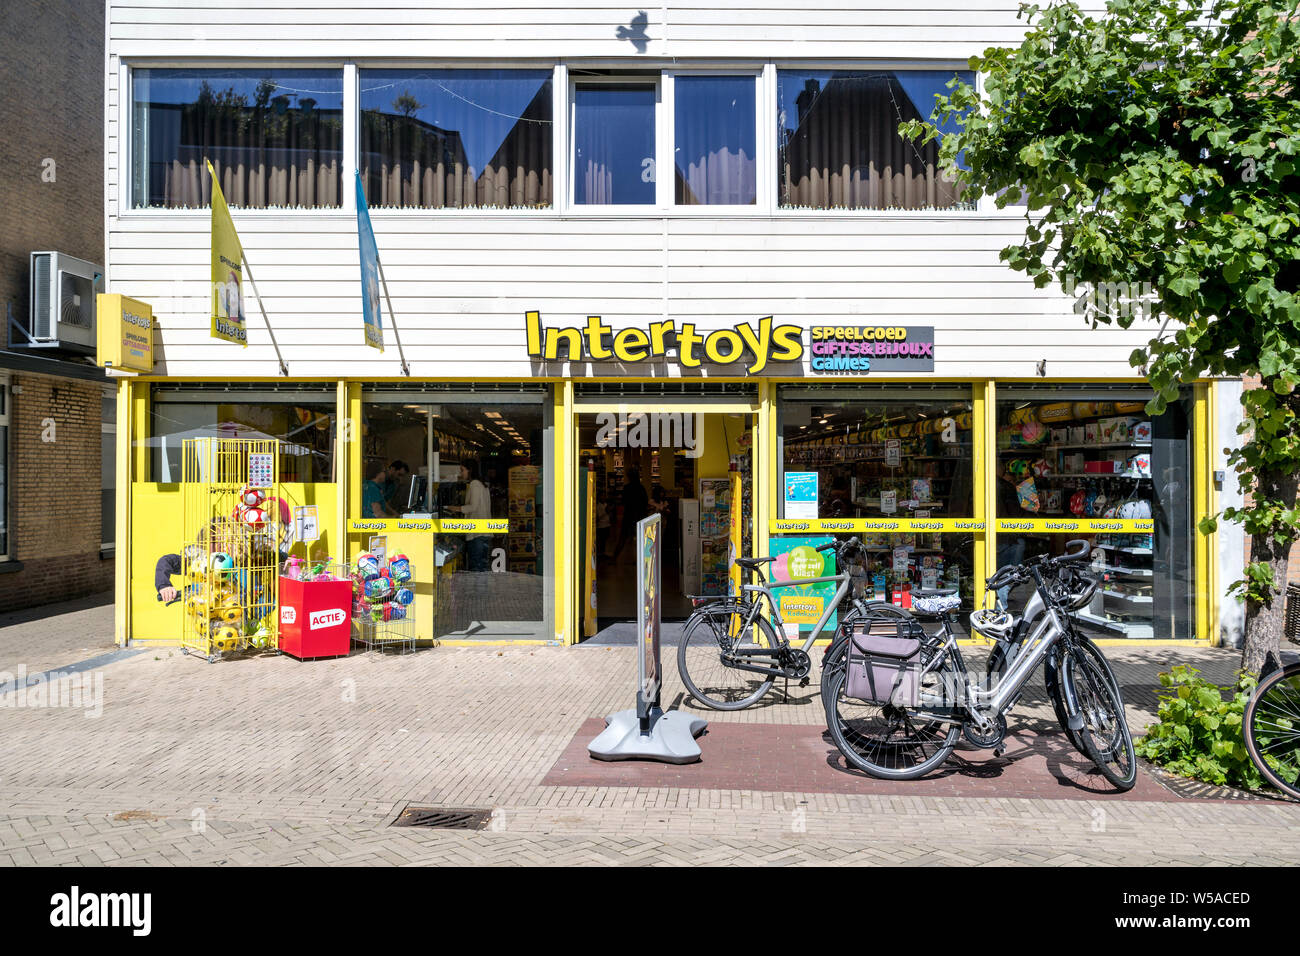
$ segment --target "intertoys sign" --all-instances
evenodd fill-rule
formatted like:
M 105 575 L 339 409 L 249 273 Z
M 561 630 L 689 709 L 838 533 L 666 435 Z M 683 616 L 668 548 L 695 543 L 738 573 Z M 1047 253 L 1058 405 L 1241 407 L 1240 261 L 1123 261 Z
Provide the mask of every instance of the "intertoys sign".
M 815 373 L 849 372 L 862 374 L 872 371 L 903 372 L 932 372 L 934 368 L 934 330 L 932 326 L 918 327 L 896 326 L 815 326 L 810 331 L 811 370 Z
M 871 325 L 866 326 L 820 325 L 806 329 L 799 325 L 775 323 L 772 316 L 707 332 L 699 330 L 695 323 L 670 320 L 650 323 L 647 327 L 614 329 L 599 316 L 588 316 L 585 326 L 545 326 L 539 311 L 528 311 L 525 317 L 528 356 L 542 362 L 610 362 L 633 365 L 654 360 L 673 360 L 683 369 L 696 369 L 705 364 L 734 368 L 748 375 L 789 373 L 791 363 L 799 363 L 793 373 L 798 375 L 806 356 L 809 370 L 814 374 L 888 372 L 919 373 L 934 372 L 934 330 L 932 326 Z M 810 339 L 805 347 L 804 332 Z

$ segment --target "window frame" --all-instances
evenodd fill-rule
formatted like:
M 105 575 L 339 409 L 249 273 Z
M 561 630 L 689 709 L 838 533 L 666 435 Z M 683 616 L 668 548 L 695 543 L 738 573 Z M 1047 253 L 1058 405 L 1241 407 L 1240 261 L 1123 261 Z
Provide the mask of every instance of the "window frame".
M 567 84 L 566 111 L 566 137 L 563 145 L 567 181 L 560 192 L 563 197 L 563 211 L 571 215 L 624 217 L 631 216 L 659 215 L 664 205 L 665 188 L 660 171 L 664 150 L 664 77 L 662 69 L 654 76 L 631 74 L 624 76 L 579 77 L 569 73 Z M 589 86 L 644 85 L 655 90 L 655 131 L 654 144 L 656 179 L 655 202 L 642 204 L 581 204 L 576 202 L 576 143 L 575 132 L 577 127 L 576 108 L 576 95 L 578 85 Z
M 355 190 L 348 182 L 348 170 L 357 168 L 357 145 L 359 138 L 359 113 L 355 64 L 333 59 L 308 60 L 289 62 L 266 57 L 225 59 L 216 61 L 193 58 L 122 58 L 118 64 L 117 155 L 117 216 L 121 218 L 177 217 L 186 218 L 208 218 L 211 214 L 211 206 L 179 209 L 135 207 L 135 140 L 134 117 L 136 69 L 251 70 L 267 67 L 340 70 L 342 86 L 342 118 L 341 201 L 338 206 L 289 208 L 230 206 L 233 215 L 252 215 L 269 218 L 306 215 L 334 217 L 356 215 Z
M 1000 219 L 1024 217 L 1024 206 L 997 209 L 991 196 L 981 198 L 974 209 L 917 210 L 831 209 L 810 211 L 779 206 L 777 111 L 777 70 L 969 70 L 967 62 L 955 60 L 788 59 L 752 58 L 730 64 L 718 59 L 704 59 L 685 65 L 664 57 L 655 60 L 544 58 L 477 58 L 471 61 L 431 59 L 415 62 L 385 57 L 294 60 L 293 66 L 306 69 L 341 69 L 343 81 L 343 192 L 341 206 L 297 209 L 232 207 L 234 215 L 292 220 L 308 217 L 351 220 L 356 216 L 355 190 L 346 181 L 357 169 L 360 132 L 360 69 L 551 69 L 553 101 L 553 201 L 549 207 L 536 209 L 412 208 L 371 210 L 371 220 L 410 217 L 557 218 L 764 218 L 787 219 L 923 218 Z M 656 201 L 653 205 L 617 206 L 577 205 L 572 201 L 574 72 L 578 68 L 656 71 Z M 747 206 L 723 205 L 678 206 L 674 203 L 673 180 L 657 173 L 667 159 L 674 169 L 674 81 L 677 76 L 753 74 L 756 79 L 756 203 Z M 147 68 L 254 69 L 281 62 L 267 57 L 192 58 L 192 57 L 119 57 L 117 84 L 117 137 L 116 172 L 116 218 L 123 220 L 195 220 L 211 216 L 209 207 L 190 209 L 134 208 L 134 70 Z M 983 74 L 975 73 L 976 89 L 983 92 Z M 627 81 L 612 75 L 611 82 Z M 584 83 L 604 78 L 586 77 Z

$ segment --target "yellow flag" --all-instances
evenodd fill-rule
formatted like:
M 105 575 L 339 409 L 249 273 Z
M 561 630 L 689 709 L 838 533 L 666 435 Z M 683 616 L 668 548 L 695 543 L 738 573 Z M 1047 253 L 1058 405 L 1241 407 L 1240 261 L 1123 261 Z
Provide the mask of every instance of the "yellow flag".
M 212 296 L 211 336 L 247 347 L 247 340 L 243 288 L 243 257 L 242 248 L 214 169 L 209 161 L 207 165 L 212 184 L 211 209 L 211 274 Z

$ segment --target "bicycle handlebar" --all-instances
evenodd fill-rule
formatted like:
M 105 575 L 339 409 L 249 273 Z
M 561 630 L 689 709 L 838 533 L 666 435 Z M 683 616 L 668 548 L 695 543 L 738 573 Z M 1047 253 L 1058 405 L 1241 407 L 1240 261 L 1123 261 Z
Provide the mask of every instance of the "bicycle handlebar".
M 986 579 L 986 590 L 997 590 L 1007 585 L 1022 582 L 1030 577 L 1029 567 L 1036 566 L 1049 567 L 1084 561 L 1092 550 L 1090 544 L 1085 539 L 1072 539 L 1067 544 L 1067 551 L 1062 555 L 1052 558 L 1042 555 L 1030 559 L 1019 565 L 1007 565 L 1000 568 L 993 575 Z

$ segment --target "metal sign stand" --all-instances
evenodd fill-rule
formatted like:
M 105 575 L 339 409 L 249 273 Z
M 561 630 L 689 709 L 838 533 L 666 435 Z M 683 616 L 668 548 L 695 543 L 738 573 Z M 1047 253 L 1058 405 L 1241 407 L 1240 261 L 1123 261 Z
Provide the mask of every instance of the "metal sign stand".
M 678 764 L 698 761 L 702 753 L 695 739 L 708 725 L 704 719 L 678 711 L 662 712 L 660 695 L 662 682 L 660 634 L 661 610 L 661 516 L 656 514 L 642 520 L 637 527 L 638 595 L 638 682 L 636 707 L 608 715 L 606 729 L 588 745 L 592 758 L 604 760 L 645 759 Z

